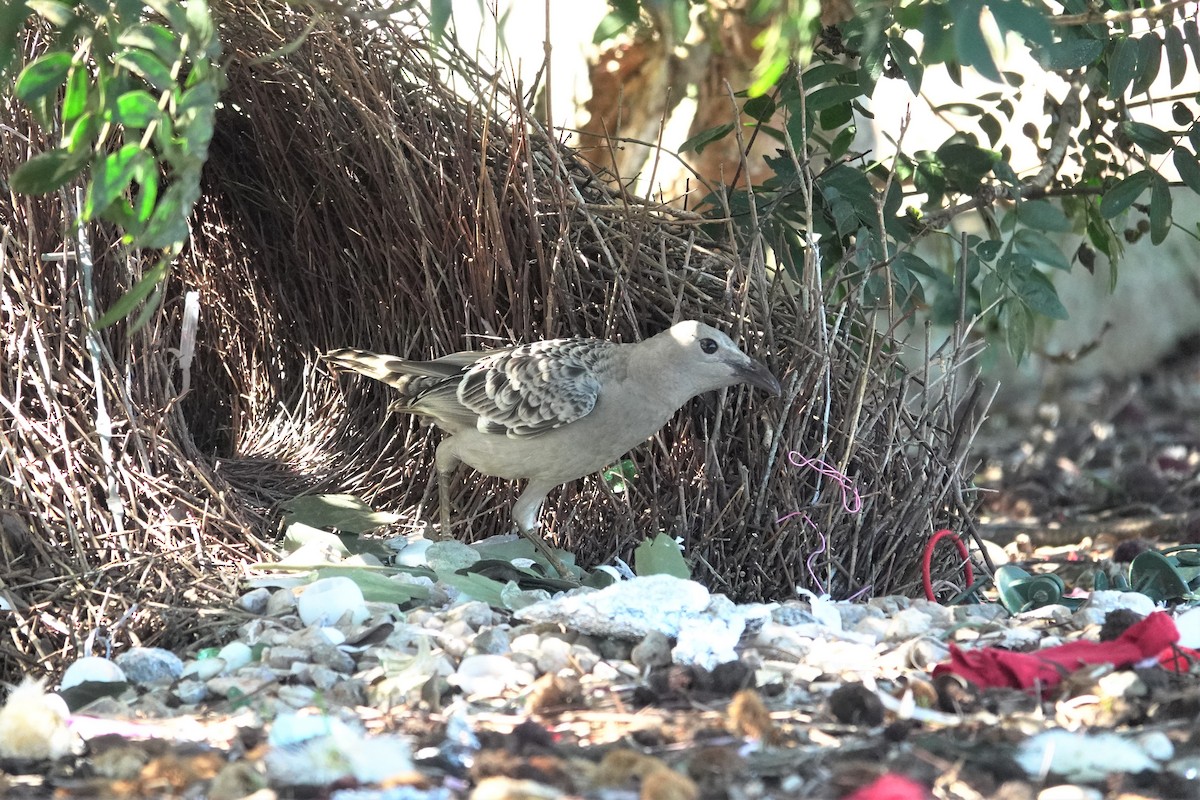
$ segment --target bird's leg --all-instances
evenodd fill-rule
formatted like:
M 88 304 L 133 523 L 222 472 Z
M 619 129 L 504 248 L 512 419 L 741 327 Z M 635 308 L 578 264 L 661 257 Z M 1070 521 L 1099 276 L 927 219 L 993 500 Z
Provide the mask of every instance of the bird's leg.
M 432 536 L 435 542 L 452 538 L 450 533 L 451 523 L 450 492 L 451 481 L 454 471 L 443 471 L 439 469 L 437 473 L 437 478 L 439 502 L 439 526 Z
M 432 536 L 435 541 L 445 540 L 451 538 L 451 514 L 450 495 L 451 481 L 459 464 L 460 460 L 448 446 L 451 440 L 447 437 L 438 447 L 435 453 L 435 467 L 437 474 L 438 495 L 439 503 L 439 530 Z
M 562 578 L 575 582 L 577 579 L 574 574 L 563 562 L 537 531 L 538 526 L 537 517 L 549 488 L 529 485 L 513 506 L 513 519 L 520 534 L 528 540 L 547 560 Z

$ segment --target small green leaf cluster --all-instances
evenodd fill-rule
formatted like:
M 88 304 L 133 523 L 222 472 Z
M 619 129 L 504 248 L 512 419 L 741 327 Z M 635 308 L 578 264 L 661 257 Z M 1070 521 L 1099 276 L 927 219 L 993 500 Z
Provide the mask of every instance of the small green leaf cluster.
M 200 194 L 200 174 L 207 157 L 223 75 L 216 61 L 220 48 L 206 0 L 116 0 L 39 0 L 9 7 L 0 26 L 0 67 L 12 64 L 15 39 L 31 11 L 53 32 L 48 48 L 24 66 L 15 80 L 14 92 L 56 142 L 55 146 L 30 158 L 8 177 L 13 191 L 46 195 L 82 178 L 86 187 L 78 223 L 104 219 L 119 226 L 125 245 L 160 252 L 154 267 L 97 322 L 101 327 L 126 316 L 158 286 L 189 235 L 188 217 Z

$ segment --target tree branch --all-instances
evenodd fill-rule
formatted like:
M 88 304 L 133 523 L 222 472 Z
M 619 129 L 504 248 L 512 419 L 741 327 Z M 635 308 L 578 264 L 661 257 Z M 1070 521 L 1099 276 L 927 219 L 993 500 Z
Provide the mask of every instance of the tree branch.
M 1128 22 L 1139 19 L 1153 19 L 1169 17 L 1177 10 L 1193 4 L 1196 0 L 1172 0 L 1159 5 L 1122 11 L 1090 11 L 1078 14 L 1054 16 L 1049 18 L 1051 24 L 1062 27 L 1104 23 L 1104 24 Z

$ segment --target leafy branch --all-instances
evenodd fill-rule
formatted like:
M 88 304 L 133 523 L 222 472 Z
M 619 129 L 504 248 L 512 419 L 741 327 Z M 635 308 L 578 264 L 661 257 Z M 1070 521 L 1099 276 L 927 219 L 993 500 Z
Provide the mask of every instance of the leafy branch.
M 159 286 L 188 238 L 190 213 L 200 195 L 200 174 L 207 157 L 223 75 L 216 61 L 221 51 L 206 1 L 120 0 L 114 3 L 41 2 L 27 6 L 53 34 L 48 48 L 22 68 L 14 84 L 15 94 L 29 109 L 40 126 L 58 142 L 55 146 L 30 158 L 8 177 L 12 190 L 33 195 L 59 191 L 80 180 L 86 189 L 76 224 L 102 220 L 118 225 L 124 246 L 151 252 L 153 265 L 96 323 L 101 328 L 127 316 Z M 12 40 L 3 40 L 0 65 L 12 62 Z M 152 301 L 134 323 L 140 327 L 158 304 Z

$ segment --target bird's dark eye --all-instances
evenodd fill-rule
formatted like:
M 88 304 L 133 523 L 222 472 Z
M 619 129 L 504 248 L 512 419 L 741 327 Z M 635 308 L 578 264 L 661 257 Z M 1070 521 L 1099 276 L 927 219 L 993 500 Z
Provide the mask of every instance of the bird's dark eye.
M 718 348 L 718 344 L 711 338 L 704 338 L 699 341 L 699 345 L 703 353 L 708 354 L 712 354 L 716 352 Z

